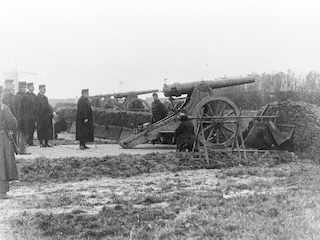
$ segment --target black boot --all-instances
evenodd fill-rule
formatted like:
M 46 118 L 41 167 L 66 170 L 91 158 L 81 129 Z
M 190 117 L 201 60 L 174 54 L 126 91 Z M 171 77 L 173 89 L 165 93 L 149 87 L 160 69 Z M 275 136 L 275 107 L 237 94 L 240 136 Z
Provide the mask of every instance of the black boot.
M 43 140 L 39 140 L 40 147 L 45 147 L 45 146 L 43 142 Z
M 45 140 L 45 147 L 54 147 L 48 143 L 48 140 Z
M 29 141 L 27 144 L 30 146 L 38 146 L 32 142 L 34 141 Z
M 82 150 L 84 150 L 88 147 L 85 146 L 85 142 L 81 141 L 80 142 L 79 148 Z

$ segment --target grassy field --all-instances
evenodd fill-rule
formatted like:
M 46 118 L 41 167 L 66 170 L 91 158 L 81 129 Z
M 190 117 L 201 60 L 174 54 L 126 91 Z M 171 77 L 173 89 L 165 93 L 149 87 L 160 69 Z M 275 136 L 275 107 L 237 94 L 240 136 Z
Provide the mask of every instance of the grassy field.
M 210 165 L 185 153 L 176 154 L 122 155 L 114 157 L 77 159 L 73 158 L 57 159 L 39 159 L 32 161 L 18 161 L 21 181 L 16 184 L 15 188 L 26 188 L 34 192 L 28 197 L 19 198 L 20 212 L 11 218 L 11 226 L 14 230 L 15 239 L 51 240 L 92 239 L 207 239 L 320 239 L 320 211 L 318 207 L 320 203 L 319 191 L 320 169 L 319 164 L 289 153 L 255 153 L 250 155 L 248 167 L 242 160 L 225 153 L 212 153 Z

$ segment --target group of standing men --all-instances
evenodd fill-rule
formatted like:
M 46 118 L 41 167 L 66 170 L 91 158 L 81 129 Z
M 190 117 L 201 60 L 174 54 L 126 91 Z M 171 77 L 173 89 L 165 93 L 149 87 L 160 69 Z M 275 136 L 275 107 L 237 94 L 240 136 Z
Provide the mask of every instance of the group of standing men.
M 49 144 L 48 140 L 53 138 L 53 127 L 52 123 L 53 113 L 52 109 L 45 94 L 46 90 L 46 85 L 39 85 L 39 92 L 36 96 L 34 93 L 34 83 L 18 82 L 18 92 L 14 94 L 14 82 L 10 79 L 6 79 L 4 83 L 3 98 L 3 104 L 7 105 L 17 120 L 18 124 L 18 127 L 14 134 L 16 142 L 19 148 L 19 154 L 27 154 L 27 146 L 36 146 L 33 142 L 33 138 L 36 127 L 37 129 L 38 139 L 41 147 L 53 147 Z
M 39 85 L 39 91 L 38 95 L 34 95 L 34 83 L 18 82 L 18 92 L 14 95 L 14 89 L 13 80 L 7 79 L 4 84 L 3 97 L 3 104 L 6 104 L 10 109 L 18 123 L 18 128 L 15 134 L 17 144 L 20 150 L 20 154 L 27 154 L 27 146 L 36 146 L 33 142 L 34 131 L 37 129 L 38 139 L 41 147 L 53 147 L 49 144 L 48 140 L 53 138 L 53 122 L 52 124 L 53 112 L 45 95 L 46 89 L 45 85 Z M 84 150 L 88 148 L 85 143 L 94 141 L 94 127 L 91 106 L 89 100 L 89 89 L 83 89 L 81 98 L 79 99 L 78 104 L 76 126 L 76 138 L 80 143 L 80 149 Z M 177 140 L 177 151 L 185 151 L 185 149 L 190 149 L 190 144 L 187 148 L 185 141 L 189 143 L 190 142 L 189 137 L 184 135 L 194 132 L 190 124 L 186 127 L 184 122 L 182 122 L 176 131 L 175 136 Z M 166 109 L 159 99 L 157 93 L 153 93 L 152 114 L 152 124 L 162 119 L 166 116 Z

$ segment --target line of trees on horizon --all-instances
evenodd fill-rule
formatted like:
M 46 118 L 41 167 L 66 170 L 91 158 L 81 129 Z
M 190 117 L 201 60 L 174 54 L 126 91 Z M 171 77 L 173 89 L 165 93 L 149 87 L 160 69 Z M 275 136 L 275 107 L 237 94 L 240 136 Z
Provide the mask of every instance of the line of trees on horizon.
M 256 81 L 254 83 L 223 88 L 214 90 L 215 94 L 221 95 L 229 98 L 233 101 L 240 107 L 249 110 L 257 110 L 269 103 L 277 101 L 284 101 L 288 100 L 297 101 L 303 101 L 320 106 L 320 73 L 315 71 L 310 71 L 304 76 L 299 76 L 289 69 L 286 73 L 282 72 L 257 74 L 257 73 L 248 74 L 248 76 L 255 77 Z

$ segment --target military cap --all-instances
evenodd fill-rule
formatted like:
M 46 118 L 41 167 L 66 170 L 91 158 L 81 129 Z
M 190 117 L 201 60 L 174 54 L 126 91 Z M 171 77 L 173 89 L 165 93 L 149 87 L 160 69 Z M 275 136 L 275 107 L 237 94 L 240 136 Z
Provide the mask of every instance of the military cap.
M 81 93 L 84 94 L 89 94 L 89 89 L 82 89 Z
M 45 85 L 39 85 L 39 89 L 46 87 L 45 86 Z
M 34 85 L 33 82 L 29 82 L 31 83 L 27 83 L 27 87 L 30 87 Z
M 5 79 L 5 82 L 3 83 L 8 84 L 13 84 L 14 80 L 12 79 Z
M 18 87 L 21 88 L 28 86 L 27 85 L 27 83 L 25 82 L 18 82 Z
M 186 111 L 184 110 L 183 110 L 179 113 L 178 120 L 182 121 L 186 121 L 189 120 L 188 117 L 188 115 Z
M 3 86 L 0 86 L 0 94 L 3 94 Z
M 159 95 L 155 92 L 151 95 L 153 96 L 157 96 Z

